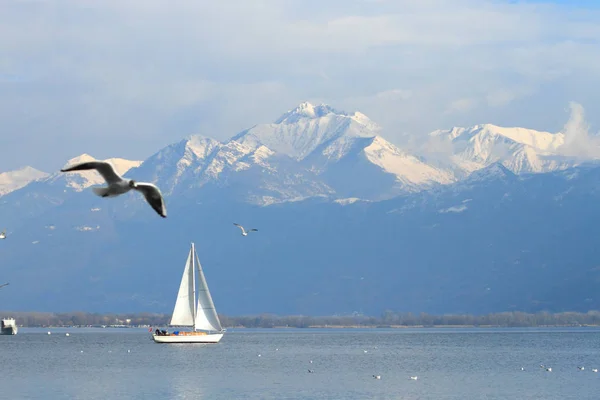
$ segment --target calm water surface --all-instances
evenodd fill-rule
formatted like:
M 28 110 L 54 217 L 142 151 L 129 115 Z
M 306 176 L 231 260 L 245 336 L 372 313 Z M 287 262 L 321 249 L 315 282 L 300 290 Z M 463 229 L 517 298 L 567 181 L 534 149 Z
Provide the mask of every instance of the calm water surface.
M 229 330 L 218 345 L 170 345 L 153 343 L 146 329 L 49 329 L 22 329 L 17 336 L 0 336 L 3 369 L 0 375 L 0 399 L 338 399 L 600 399 L 600 373 L 593 373 L 591 368 L 600 368 L 600 329 L 495 330 L 483 329 L 335 330 Z M 552 367 L 552 372 L 546 372 L 538 366 L 542 363 Z M 410 380 L 409 376 L 419 376 L 417 381 Z M 585 371 L 579 371 L 576 366 L 585 366 Z M 381 376 L 381 380 L 374 380 L 373 374 Z

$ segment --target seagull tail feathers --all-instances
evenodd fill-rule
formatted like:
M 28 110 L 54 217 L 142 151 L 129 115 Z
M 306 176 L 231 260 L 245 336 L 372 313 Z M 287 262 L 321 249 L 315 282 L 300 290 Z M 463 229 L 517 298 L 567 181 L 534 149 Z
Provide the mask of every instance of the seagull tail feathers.
M 92 190 L 95 194 L 101 197 L 107 197 L 109 189 L 106 187 L 96 187 L 92 188 Z

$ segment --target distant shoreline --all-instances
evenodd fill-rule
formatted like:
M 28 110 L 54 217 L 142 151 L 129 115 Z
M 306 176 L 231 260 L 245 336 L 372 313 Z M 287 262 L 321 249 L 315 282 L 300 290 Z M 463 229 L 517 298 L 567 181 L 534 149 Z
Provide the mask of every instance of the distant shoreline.
M 585 313 L 573 312 L 550 313 L 546 312 L 531 313 L 517 312 L 506 312 L 481 315 L 459 314 L 432 315 L 424 313 L 417 314 L 386 311 L 380 317 L 359 315 L 339 316 L 305 316 L 299 315 L 283 316 L 268 314 L 234 317 L 219 315 L 222 326 L 232 329 L 259 328 L 276 328 L 280 329 L 291 328 L 320 329 L 391 329 L 430 328 L 438 329 L 449 328 L 505 328 L 600 327 L 600 311 L 593 310 Z M 0 311 L 0 318 L 14 318 L 19 327 L 55 328 L 91 327 L 96 328 L 126 328 L 130 327 L 145 328 L 167 326 L 171 318 L 171 314 L 145 313 L 107 313 L 65 312 L 61 313 L 41 312 L 20 312 Z
M 405 329 L 498 329 L 523 329 L 530 328 L 534 329 L 541 328 L 600 328 L 600 325 L 556 325 L 534 326 L 514 326 L 492 325 L 444 325 L 426 326 L 422 325 L 406 326 L 408 325 L 382 326 L 350 325 L 345 326 L 329 325 L 301 327 L 287 326 L 259 327 L 232 326 L 223 328 L 230 330 L 237 329 L 262 329 L 266 330 L 273 329 L 300 329 L 304 330 L 317 329 L 369 329 L 373 330 L 382 329 L 396 329 L 400 330 Z M 166 325 L 161 325 L 147 326 L 143 325 L 139 326 L 134 325 L 120 326 L 67 325 L 53 326 L 33 326 L 17 325 L 21 328 L 52 329 L 83 329 L 87 328 L 104 329 L 146 329 L 160 327 Z

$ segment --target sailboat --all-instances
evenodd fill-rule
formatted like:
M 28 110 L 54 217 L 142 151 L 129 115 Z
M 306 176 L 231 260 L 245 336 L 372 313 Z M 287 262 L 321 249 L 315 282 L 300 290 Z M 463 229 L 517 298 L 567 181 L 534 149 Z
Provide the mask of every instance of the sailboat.
M 176 331 L 169 333 L 157 329 L 152 336 L 155 342 L 160 343 L 218 343 L 226 332 L 222 327 L 212 300 L 202 268 L 195 250 L 194 242 L 192 243 L 185 266 L 177 298 L 171 320 L 169 325 L 173 327 L 193 327 L 191 331 Z M 196 274 L 198 278 L 198 288 L 196 291 Z

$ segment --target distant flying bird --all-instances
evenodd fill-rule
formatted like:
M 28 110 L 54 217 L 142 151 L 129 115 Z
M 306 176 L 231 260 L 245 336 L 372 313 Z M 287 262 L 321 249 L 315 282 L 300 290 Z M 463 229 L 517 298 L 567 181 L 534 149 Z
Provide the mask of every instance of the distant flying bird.
M 93 192 L 100 197 L 114 197 L 128 192 L 132 189 L 136 190 L 142 193 L 149 204 L 161 217 L 166 218 L 166 209 L 163 197 L 159 189 L 151 183 L 137 182 L 133 180 L 124 179 L 116 173 L 111 163 L 103 161 L 93 161 L 78 164 L 61 170 L 61 172 L 66 172 L 86 170 L 90 170 L 95 169 L 104 179 L 108 186 L 106 187 L 96 187 L 92 188 Z
M 410 380 L 418 380 L 418 377 L 416 376 L 410 376 Z
M 249 232 L 258 231 L 257 229 L 251 229 L 247 231 L 246 231 L 244 227 L 236 223 L 234 223 L 234 225 L 240 228 L 242 232 L 242 236 L 247 236 Z
M 1 288 L 6 286 L 10 284 L 8 283 L 4 283 L 6 284 L 1 284 L 0 287 Z
M 6 237 L 6 230 L 3 230 L 0 234 L 0 239 L 5 239 Z

